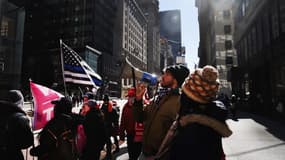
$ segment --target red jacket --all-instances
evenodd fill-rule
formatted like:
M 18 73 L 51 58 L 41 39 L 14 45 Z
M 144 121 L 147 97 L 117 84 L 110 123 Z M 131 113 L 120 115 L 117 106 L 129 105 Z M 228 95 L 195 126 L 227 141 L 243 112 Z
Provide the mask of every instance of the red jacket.
M 129 105 L 128 102 L 124 105 L 121 118 L 121 120 L 119 132 L 120 140 L 124 140 L 125 138 L 125 130 L 127 134 L 128 135 L 135 135 L 135 121 L 133 117 L 132 108 L 133 107 Z

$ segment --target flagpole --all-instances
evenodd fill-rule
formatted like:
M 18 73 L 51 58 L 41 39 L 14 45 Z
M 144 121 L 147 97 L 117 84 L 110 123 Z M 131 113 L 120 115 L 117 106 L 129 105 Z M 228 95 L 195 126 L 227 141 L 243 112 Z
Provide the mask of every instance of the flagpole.
M 32 90 L 31 88 L 31 84 L 32 80 L 33 79 L 29 78 L 29 85 L 32 99 L 32 103 L 31 107 L 32 111 L 32 115 L 31 119 L 32 123 L 32 130 L 34 130 L 35 126 L 34 128 L 35 114 L 36 114 L 35 111 L 35 106 L 34 108 L 35 104 L 33 103 L 35 103 Z
M 64 73 L 64 66 L 63 59 L 62 46 L 62 42 L 63 44 L 62 39 L 60 39 L 60 46 L 61 60 L 62 74 L 63 77 L 64 91 L 65 96 L 67 96 L 67 92 L 65 80 Z

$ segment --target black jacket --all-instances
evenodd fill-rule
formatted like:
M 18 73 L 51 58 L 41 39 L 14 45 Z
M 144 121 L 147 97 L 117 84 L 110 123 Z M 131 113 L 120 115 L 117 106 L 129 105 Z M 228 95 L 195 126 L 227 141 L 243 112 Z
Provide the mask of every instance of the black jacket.
M 197 123 L 191 123 L 183 127 L 179 127 L 178 134 L 175 138 L 171 150 L 171 159 L 175 160 L 180 159 L 185 159 L 185 157 L 189 157 L 189 159 L 194 160 L 220 160 L 223 154 L 222 143 L 222 136 L 217 131 L 210 127 Z M 206 116 L 214 119 L 222 123 L 225 123 L 227 112 L 222 102 L 218 101 L 216 101 L 206 104 L 201 104 L 194 102 L 186 103 L 182 103 L 182 105 L 190 105 L 189 107 L 182 106 L 181 109 L 180 115 L 185 116 L 185 115 L 196 114 L 206 115 Z M 183 95 L 181 97 L 183 100 Z
M 86 144 L 84 149 L 83 150 L 82 160 L 87 160 L 91 159 L 96 160 L 94 159 L 99 159 L 100 156 L 98 154 L 103 148 L 105 144 L 107 139 L 105 127 L 103 118 L 103 114 L 100 110 L 95 108 L 91 108 L 90 111 L 87 112 L 86 117 L 86 118 L 83 124 L 86 137 Z
M 85 133 L 87 138 L 87 146 L 95 146 L 104 146 L 104 145 L 106 141 L 106 135 L 104 123 L 103 114 L 99 109 L 93 108 L 86 114 L 85 120 L 83 124 Z
M 0 155 L 3 157 L 8 157 L 9 160 L 24 160 L 23 153 L 22 155 L 21 149 L 25 149 L 33 145 L 34 141 L 33 133 L 30 126 L 28 117 L 27 117 L 25 113 L 21 108 L 20 104 L 16 105 L 12 103 L 5 101 L 0 101 L 0 110 L 1 108 L 0 117 L 1 121 L 0 127 L 1 125 L 0 138 L 0 146 L 1 144 Z
M 40 144 L 34 148 L 31 149 L 30 153 L 32 156 L 36 156 L 40 159 L 66 160 L 68 159 L 69 160 L 76 159 L 77 155 L 75 148 L 75 140 L 77 127 L 78 125 L 83 123 L 83 117 L 72 113 L 66 114 L 63 113 L 56 116 L 49 121 L 47 123 L 44 127 L 40 133 L 39 142 Z M 71 143 L 67 143 L 63 145 L 62 145 L 61 141 L 65 138 Z

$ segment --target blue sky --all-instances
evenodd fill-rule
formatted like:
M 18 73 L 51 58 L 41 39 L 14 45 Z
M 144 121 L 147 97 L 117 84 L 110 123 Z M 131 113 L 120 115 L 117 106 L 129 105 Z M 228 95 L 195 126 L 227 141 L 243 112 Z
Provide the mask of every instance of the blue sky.
M 198 56 L 199 36 L 198 14 L 198 10 L 195 6 L 195 0 L 159 0 L 159 10 L 162 11 L 168 10 L 179 9 L 181 12 L 181 20 L 182 34 L 181 32 L 182 38 L 182 43 L 186 48 L 186 59 L 185 57 L 186 63 L 187 63 L 189 68 L 193 69 L 196 62 L 197 65 L 199 61 Z

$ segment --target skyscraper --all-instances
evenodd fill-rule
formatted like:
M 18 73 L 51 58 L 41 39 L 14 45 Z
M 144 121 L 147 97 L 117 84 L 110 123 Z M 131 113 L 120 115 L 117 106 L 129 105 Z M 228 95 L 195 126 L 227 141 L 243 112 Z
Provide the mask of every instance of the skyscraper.
M 199 15 L 198 19 L 199 19 L 200 34 L 199 55 L 200 59 L 199 66 L 202 67 L 205 65 L 211 65 L 216 66 L 219 72 L 220 87 L 220 91 L 230 96 L 232 91 L 230 79 L 229 80 L 230 71 L 233 66 L 237 66 L 236 50 L 235 50 L 233 45 L 234 25 L 234 18 L 232 10 L 234 0 L 218 0 L 214 1 L 208 0 L 196 0 L 196 5 L 198 9 Z
M 119 77 L 115 77 L 116 70 L 115 61 L 113 53 L 113 32 L 117 6 L 117 0 L 81 0 L 67 0 L 63 1 L 59 0 L 45 0 L 37 2 L 29 0 L 26 4 L 27 12 L 26 16 L 27 18 L 25 34 L 24 51 L 24 61 L 25 59 L 23 82 L 26 83 L 28 78 L 32 78 L 37 81 L 49 86 L 55 83 L 62 83 L 62 75 L 60 58 L 59 39 L 61 39 L 84 58 L 93 57 L 89 55 L 93 52 L 85 52 L 87 46 L 97 50 L 102 54 L 99 57 L 97 69 L 98 73 L 109 81 L 117 81 Z
M 160 61 L 159 44 L 160 37 L 159 18 L 159 4 L 158 0 L 137 0 L 137 1 L 139 5 L 142 9 L 143 13 L 147 20 L 147 71 L 151 73 L 160 73 L 160 66 L 158 62 Z
M 172 47 L 172 52 L 174 56 L 174 59 L 182 53 L 180 53 L 181 45 L 181 19 L 180 10 L 170 10 L 168 11 L 162 11 L 159 13 L 160 19 L 160 33 L 161 37 L 166 38 L 169 43 Z
M 119 0 L 115 31 L 115 35 L 114 54 L 116 54 L 119 59 L 119 62 L 123 62 L 127 56 L 129 60 L 133 65 L 138 68 L 145 71 L 147 68 L 147 20 L 142 10 L 138 4 L 135 0 Z M 131 77 L 127 77 L 122 80 L 122 88 L 123 86 L 122 96 L 126 90 L 131 87 L 132 83 Z M 119 72 L 116 73 L 119 74 Z
M 21 87 L 20 78 L 21 80 L 22 53 L 23 43 L 24 26 L 25 18 L 25 10 L 23 7 L 23 3 L 19 0 L 1 0 L 0 3 L 0 43 L 0 91 L 3 89 L 20 89 Z

